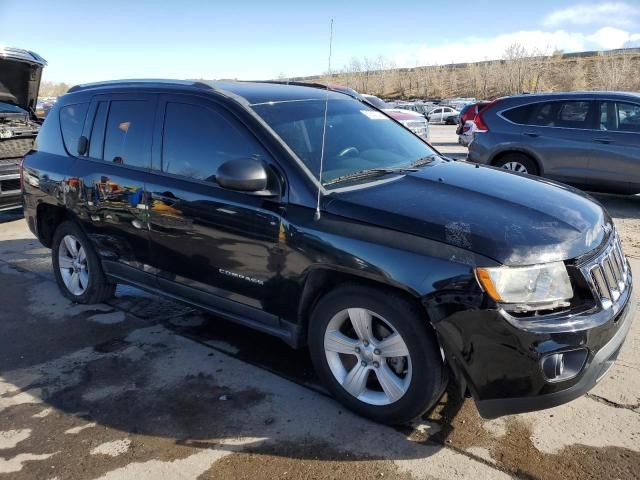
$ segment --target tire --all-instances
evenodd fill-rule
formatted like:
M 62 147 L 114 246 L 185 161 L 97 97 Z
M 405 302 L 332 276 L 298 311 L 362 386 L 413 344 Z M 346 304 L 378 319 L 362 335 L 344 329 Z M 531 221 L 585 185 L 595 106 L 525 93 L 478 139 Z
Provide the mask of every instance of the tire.
M 308 333 L 308 341 L 311 357 L 316 371 L 327 389 L 345 406 L 356 413 L 380 423 L 391 424 L 401 424 L 413 420 L 434 405 L 444 390 L 445 374 L 439 347 L 424 315 L 417 307 L 399 295 L 356 285 L 346 285 L 337 288 L 327 294 L 318 302 L 311 315 Z M 357 335 L 353 326 L 371 324 L 368 343 L 361 339 L 367 335 Z M 388 352 L 396 355 L 385 356 L 385 347 Z M 381 378 L 388 387 L 382 388 Z M 388 338 L 392 338 L 396 341 L 391 345 Z M 367 322 L 368 315 L 374 320 Z M 409 355 L 398 355 L 404 352 Z
M 108 281 L 102 268 L 101 263 L 91 243 L 84 233 L 77 224 L 71 221 L 65 221 L 58 226 L 54 233 L 52 245 L 52 260 L 56 281 L 63 295 L 74 302 L 84 304 L 93 304 L 102 302 L 114 296 L 116 284 Z M 73 279 L 75 273 L 78 282 L 76 284 Z M 72 253 L 74 244 L 77 254 Z
M 520 173 L 526 173 L 532 175 L 539 175 L 539 170 L 536 162 L 526 155 L 521 153 L 509 153 L 499 158 L 493 165 L 497 167 Z

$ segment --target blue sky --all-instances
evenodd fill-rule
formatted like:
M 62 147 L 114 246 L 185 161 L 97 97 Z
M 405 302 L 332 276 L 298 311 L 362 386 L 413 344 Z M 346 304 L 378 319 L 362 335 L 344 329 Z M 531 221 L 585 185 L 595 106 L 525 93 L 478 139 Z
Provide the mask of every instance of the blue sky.
M 556 48 L 568 51 L 617 48 L 627 45 L 640 45 L 640 1 L 587 3 L 540 0 L 526 3 L 512 0 L 461 2 L 437 1 L 344 1 L 326 0 L 322 2 L 288 1 L 241 1 L 220 3 L 190 0 L 167 2 L 113 0 L 106 2 L 0 0 L 0 43 L 30 49 L 45 57 L 49 63 L 44 75 L 47 80 L 75 83 L 118 78 L 224 78 L 257 79 L 317 74 L 327 70 L 329 19 L 334 18 L 334 70 L 344 67 L 354 57 L 381 55 L 400 67 L 499 58 L 510 43 L 521 43 L 530 50 L 551 51 Z

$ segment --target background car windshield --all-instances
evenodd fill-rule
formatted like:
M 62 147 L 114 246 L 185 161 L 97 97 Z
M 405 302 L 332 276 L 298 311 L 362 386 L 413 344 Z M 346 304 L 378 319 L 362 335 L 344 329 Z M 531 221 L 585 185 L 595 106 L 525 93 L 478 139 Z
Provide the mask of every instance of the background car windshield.
M 327 124 L 323 176 L 323 184 L 340 177 L 368 169 L 404 167 L 424 157 L 435 153 L 427 144 L 382 113 L 371 108 L 360 102 L 348 99 L 342 100 L 333 99 L 328 102 Z M 318 178 L 321 150 L 325 100 L 306 100 L 304 101 L 280 102 L 257 105 L 253 108 L 276 132 L 304 162 L 312 173 Z

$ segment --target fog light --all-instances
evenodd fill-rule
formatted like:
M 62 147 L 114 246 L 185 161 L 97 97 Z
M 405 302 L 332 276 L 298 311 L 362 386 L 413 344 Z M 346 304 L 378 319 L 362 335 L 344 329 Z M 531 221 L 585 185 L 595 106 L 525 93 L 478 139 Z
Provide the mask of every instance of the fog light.
M 573 378 L 578 375 L 584 366 L 588 353 L 586 349 L 581 349 L 572 351 L 552 354 L 547 356 L 542 359 L 541 364 L 545 378 L 550 382 L 555 382 L 567 380 Z

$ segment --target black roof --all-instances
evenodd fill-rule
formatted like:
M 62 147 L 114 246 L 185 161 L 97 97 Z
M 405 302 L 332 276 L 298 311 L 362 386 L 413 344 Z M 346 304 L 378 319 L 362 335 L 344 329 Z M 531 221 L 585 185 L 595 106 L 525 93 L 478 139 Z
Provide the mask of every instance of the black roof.
M 320 84 L 290 84 L 279 82 L 252 82 L 227 80 L 219 81 L 203 81 L 160 79 L 135 79 L 131 80 L 117 80 L 84 84 L 71 87 L 68 93 L 92 90 L 97 90 L 118 88 L 127 89 L 138 87 L 155 88 L 162 88 L 217 91 L 223 94 L 227 93 L 243 99 L 250 104 L 299 100 L 314 100 L 325 99 L 328 93 L 329 98 L 344 99 L 344 94 L 333 91 L 328 91 Z
M 329 98 L 344 99 L 346 95 L 333 91 L 328 91 L 320 85 L 311 84 L 307 85 L 295 84 L 290 84 L 275 82 L 255 82 L 233 81 L 216 81 L 212 82 L 205 82 L 215 89 L 230 92 L 245 99 L 251 104 L 256 104 L 272 102 L 278 102 L 298 100 L 324 100 L 329 93 Z

